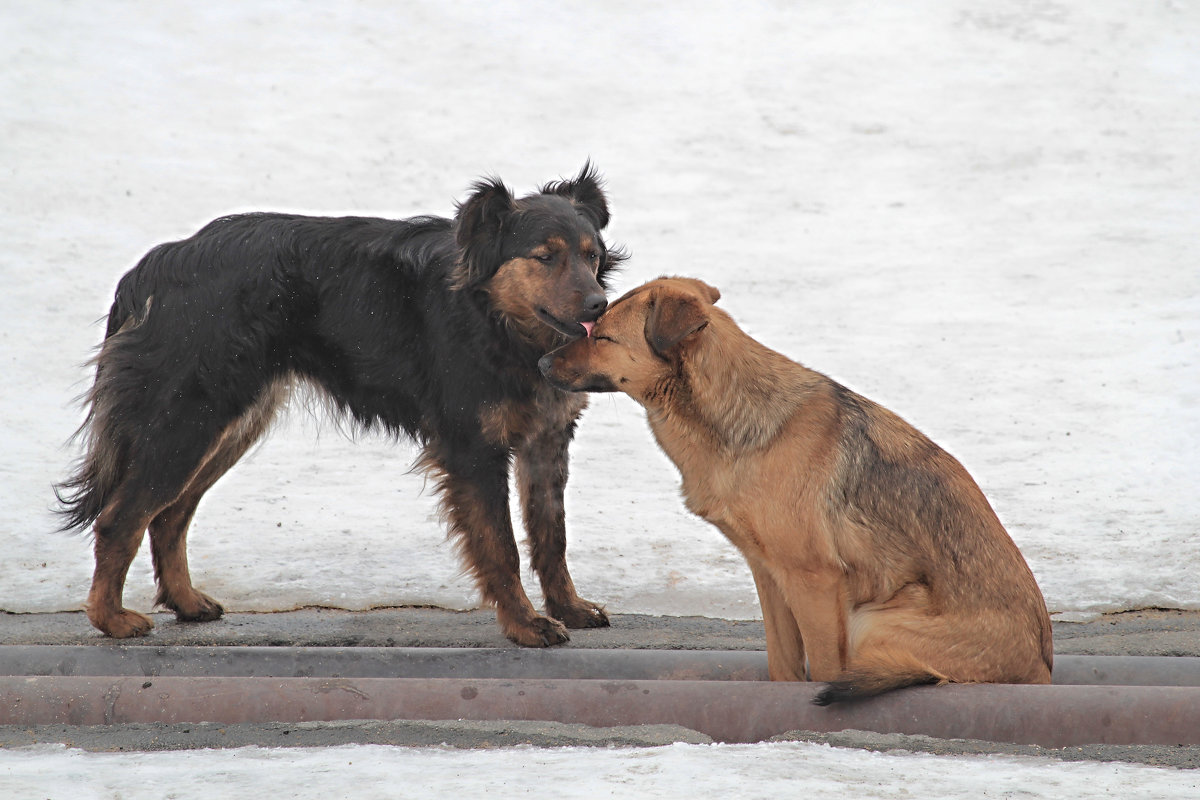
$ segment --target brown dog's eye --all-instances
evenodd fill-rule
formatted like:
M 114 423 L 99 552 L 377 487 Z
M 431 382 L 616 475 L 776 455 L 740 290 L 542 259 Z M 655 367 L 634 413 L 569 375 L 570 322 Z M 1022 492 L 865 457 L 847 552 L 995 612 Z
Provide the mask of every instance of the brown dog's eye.
M 616 343 L 616 340 L 608 336 L 602 335 L 594 335 L 593 338 L 597 341 L 606 341 Z

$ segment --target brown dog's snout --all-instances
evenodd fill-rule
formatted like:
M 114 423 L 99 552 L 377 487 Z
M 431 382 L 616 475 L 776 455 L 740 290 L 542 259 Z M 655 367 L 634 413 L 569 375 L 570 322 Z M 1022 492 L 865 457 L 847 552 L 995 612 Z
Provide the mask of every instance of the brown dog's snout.
M 555 387 L 565 391 L 579 391 L 572 385 L 578 377 L 577 371 L 570 368 L 570 358 L 564 354 L 573 345 L 567 345 L 550 352 L 539 359 L 538 366 L 540 373 Z
M 586 359 L 578 348 L 587 346 L 588 340 L 582 339 L 553 351 L 539 359 L 538 366 L 541 373 L 552 385 L 561 390 L 571 392 L 613 392 L 617 390 L 611 379 L 601 374 L 589 373 L 585 365 Z

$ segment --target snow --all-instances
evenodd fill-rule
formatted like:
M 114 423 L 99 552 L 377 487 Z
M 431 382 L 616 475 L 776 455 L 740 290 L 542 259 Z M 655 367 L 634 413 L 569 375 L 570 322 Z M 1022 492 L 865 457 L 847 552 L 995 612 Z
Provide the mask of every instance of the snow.
M 81 608 L 92 568 L 88 539 L 53 533 L 51 488 L 78 452 L 64 443 L 82 419 L 77 397 L 117 279 L 154 243 L 186 236 L 216 215 L 258 209 L 386 215 L 449 214 L 476 176 L 496 173 L 521 192 L 574 171 L 590 156 L 607 175 L 615 218 L 609 236 L 634 252 L 618 292 L 664 272 L 699 276 L 723 290 L 723 304 L 753 336 L 899 412 L 962 460 L 987 493 L 1032 566 L 1053 612 L 1072 614 L 1149 606 L 1200 608 L 1200 368 L 1200 6 L 1168 0 L 1041 0 L 791 3 L 502 2 L 293 4 L 268 0 L 180 5 L 131 0 L 92 5 L 50 1 L 0 6 L 0 284 L 0 536 L 0 610 L 32 612 Z M 192 575 L 231 610 L 426 604 L 465 609 L 479 601 L 442 532 L 410 447 L 367 437 L 354 442 L 318 416 L 300 409 L 208 496 L 191 530 Z M 616 612 L 758 617 L 750 576 L 733 547 L 682 508 L 674 469 L 654 446 L 639 408 L 625 397 L 595 396 L 574 447 L 568 506 L 571 570 L 582 593 Z M 1082 774 L 1152 790 L 1154 770 L 859 755 L 784 747 L 525 755 L 582 777 L 600 768 L 673 791 L 698 767 L 706 780 L 770 771 L 763 785 L 818 787 L 859 776 L 881 797 L 932 770 L 972 794 L 1000 790 L 979 777 L 1019 772 L 1035 797 L 1043 777 Z M 346 780 L 342 759 L 400 770 L 447 764 L 443 780 L 476 762 L 511 771 L 514 790 L 529 785 L 500 755 L 369 750 L 124 756 L 2 754 L 7 770 L 35 770 L 49 759 L 90 786 L 88 766 L 122 758 L 148 774 L 178 763 L 208 781 L 304 762 L 304 782 Z M 141 552 L 128 580 L 127 604 L 146 610 L 154 597 L 148 553 Z M 831 773 L 810 783 L 785 767 L 812 761 Z
M 682 745 L 639 749 L 517 748 L 474 751 L 348 746 L 314 749 L 256 749 L 127 754 L 91 753 L 54 746 L 0 752 L 0 790 L 13 797 L 36 785 L 38 798 L 123 798 L 289 797 L 299 799 L 349 796 L 367 798 L 481 797 L 499 791 L 505 796 L 593 800 L 604 797 L 673 798 L 713 797 L 760 798 L 792 797 L 853 797 L 859 799 L 974 797 L 1064 798 L 1080 796 L 1081 787 L 1092 787 L 1095 796 L 1170 800 L 1194 795 L 1200 787 L 1200 772 L 1103 763 L 1061 763 L 1030 757 L 941 757 L 907 754 L 882 754 L 831 748 L 823 745 L 782 743 L 757 745 Z
M 77 452 L 63 444 L 81 419 L 76 404 L 116 281 L 153 243 L 185 236 L 216 215 L 254 208 L 322 213 L 448 214 L 476 176 L 497 173 L 521 191 L 576 170 L 588 155 L 607 173 L 615 216 L 611 237 L 634 251 L 620 290 L 662 273 L 694 274 L 723 289 L 723 304 L 756 337 L 898 411 L 968 465 L 1031 563 L 1054 613 L 1155 606 L 1200 608 L 1200 493 L 1200 275 L 1196 223 L 1200 216 L 1200 49 L 1194 5 L 923 2 L 888 9 L 853 3 L 803 8 L 765 4 L 614 5 L 358 3 L 316 8 L 261 2 L 180 9 L 133 1 L 92 9 L 60 3 L 5 8 L 0 104 L 7 164 L 0 229 L 4 450 L 0 476 L 0 527 L 13 542 L 0 572 L 0 608 L 21 612 L 80 608 L 91 574 L 88 542 L 53 533 L 51 489 Z M 370 438 L 354 443 L 316 414 L 294 409 L 288 422 L 205 499 L 190 536 L 197 582 L 233 610 L 426 604 L 472 608 L 479 599 L 444 537 L 410 447 Z M 580 591 L 617 612 L 758 616 L 750 575 L 731 545 L 681 507 L 674 468 L 656 450 L 639 408 L 625 397 L 596 396 L 580 430 L 569 493 L 570 561 Z M 143 551 L 129 578 L 128 604 L 145 609 L 153 600 L 149 555 Z

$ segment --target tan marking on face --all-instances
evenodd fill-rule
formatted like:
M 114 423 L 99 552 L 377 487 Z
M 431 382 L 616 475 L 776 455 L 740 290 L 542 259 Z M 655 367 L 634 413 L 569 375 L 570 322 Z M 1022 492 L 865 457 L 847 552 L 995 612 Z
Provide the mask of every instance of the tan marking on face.
M 494 308 L 517 323 L 532 322 L 541 323 L 537 321 L 535 310 L 540 303 L 546 285 L 545 274 L 547 270 L 545 265 L 533 258 L 514 258 L 502 264 L 486 286 Z
M 580 244 L 580 251 L 584 260 L 592 274 L 598 273 L 600 267 L 603 259 L 602 249 L 593 237 L 584 235 L 581 239 Z
M 514 330 L 524 338 L 548 351 L 562 344 L 574 324 L 583 317 L 582 300 L 590 293 L 602 291 L 595 281 L 595 264 L 587 264 L 587 272 L 581 272 L 578 260 L 561 257 L 567 253 L 567 242 L 560 236 L 551 236 L 531 250 L 529 256 L 512 258 L 501 265 L 485 286 L 493 308 L 503 314 Z M 562 331 L 553 328 L 541 314 L 549 315 L 562 324 Z M 550 256 L 550 261 L 538 260 Z

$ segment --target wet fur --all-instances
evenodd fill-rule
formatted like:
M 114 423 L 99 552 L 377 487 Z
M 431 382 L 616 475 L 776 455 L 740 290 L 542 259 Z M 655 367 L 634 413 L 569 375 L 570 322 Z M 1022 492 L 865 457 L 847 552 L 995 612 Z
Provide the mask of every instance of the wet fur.
M 119 639 L 149 632 L 150 618 L 122 607 L 123 584 L 130 563 L 148 529 L 158 587 L 157 601 L 183 620 L 212 620 L 222 615 L 222 606 L 193 587 L 186 559 L 186 531 L 201 496 L 261 437 L 297 382 L 316 387 L 339 417 L 359 428 L 412 438 L 422 447 L 421 465 L 435 477 L 451 534 L 486 601 L 495 605 L 504 634 L 522 645 L 549 645 L 567 640 L 566 628 L 607 625 L 603 609 L 577 596 L 566 567 L 563 503 L 568 447 L 585 401 L 551 389 L 536 369 L 539 356 L 585 332 L 579 322 L 593 320 L 604 308 L 607 276 L 624 255 L 606 248 L 600 234 L 610 217 L 598 174 L 587 164 L 579 175 L 518 199 L 498 180 L 479 181 L 453 218 L 421 217 L 404 220 L 255 213 L 217 219 L 188 239 L 155 247 L 119 283 L 98 354 L 84 427 L 85 454 L 73 476 L 57 488 L 66 529 L 93 528 L 96 568 L 86 610 L 95 627 Z M 536 614 L 521 585 L 518 554 L 509 513 L 508 476 L 514 462 L 533 566 L 541 580 L 549 617 Z
M 1051 626 L 1043 597 L 1028 566 L 974 481 L 956 460 L 892 412 L 769 349 L 745 334 L 715 303 L 720 292 L 697 280 L 677 278 L 652 281 L 614 302 L 588 338 L 571 343 L 541 359 L 543 373 L 564 390 L 624 391 L 644 406 L 656 440 L 680 470 L 688 509 L 717 526 L 744 554 L 753 573 L 763 612 L 771 679 L 827 681 L 815 700 L 819 704 L 861 699 L 908 685 L 951 682 L 1048 683 L 1052 666 Z

